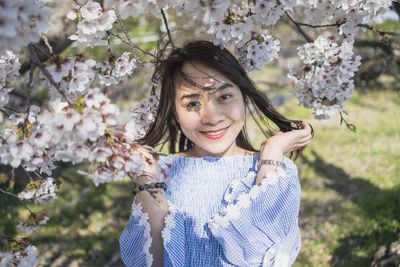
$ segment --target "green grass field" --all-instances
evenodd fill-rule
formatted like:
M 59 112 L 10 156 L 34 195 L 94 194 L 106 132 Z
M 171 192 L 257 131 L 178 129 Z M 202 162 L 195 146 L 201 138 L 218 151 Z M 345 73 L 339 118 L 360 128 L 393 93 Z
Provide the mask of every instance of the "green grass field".
M 340 117 L 335 117 L 328 121 L 313 121 L 311 111 L 299 107 L 296 98 L 290 98 L 279 110 L 289 118 L 306 119 L 311 123 L 315 131 L 314 139 L 297 161 L 302 188 L 302 201 L 300 221 L 302 236 L 302 248 L 295 266 L 369 266 L 374 254 L 380 245 L 394 241 L 400 231 L 400 107 L 400 91 L 383 90 L 375 91 L 354 92 L 351 100 L 345 109 L 349 114 L 345 119 L 357 127 L 357 132 L 350 131 L 343 125 L 339 125 Z M 41 231 L 31 235 L 32 244 L 37 245 L 40 253 L 39 257 L 43 266 L 122 266 L 119 256 L 118 237 L 128 219 L 133 198 L 130 192 L 131 186 L 128 180 L 96 187 L 89 179 L 76 174 L 76 167 L 70 167 L 62 171 L 63 182 L 56 204 L 48 206 L 50 221 Z M 11 225 L 16 222 L 17 213 L 11 210 L 6 211 L 0 220 L 0 225 L 5 232 L 13 233 Z M 23 217 L 26 212 L 20 207 L 18 215 Z M 1 196 L 2 202 L 7 197 Z

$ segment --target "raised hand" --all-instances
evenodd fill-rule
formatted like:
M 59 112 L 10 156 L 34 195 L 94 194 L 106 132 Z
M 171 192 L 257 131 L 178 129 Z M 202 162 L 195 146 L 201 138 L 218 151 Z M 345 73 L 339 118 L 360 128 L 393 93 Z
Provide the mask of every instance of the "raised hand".
M 301 124 L 302 129 L 289 131 L 290 132 L 279 132 L 262 143 L 260 150 L 261 158 L 266 158 L 268 151 L 273 151 L 276 153 L 280 153 L 285 154 L 289 152 L 294 151 L 303 147 L 309 144 L 311 140 L 312 136 L 311 131 L 311 127 L 306 121 L 302 121 Z

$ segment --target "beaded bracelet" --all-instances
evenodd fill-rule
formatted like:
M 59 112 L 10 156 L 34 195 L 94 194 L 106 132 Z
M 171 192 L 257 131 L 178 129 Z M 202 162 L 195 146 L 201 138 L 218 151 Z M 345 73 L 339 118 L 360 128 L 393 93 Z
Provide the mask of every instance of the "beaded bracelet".
M 283 162 L 275 160 L 267 159 L 263 159 L 259 160 L 259 161 L 257 165 L 258 169 L 260 169 L 261 165 L 273 165 L 278 166 L 282 168 L 284 170 L 286 169 L 286 165 Z
M 165 192 L 167 188 L 167 184 L 165 182 L 147 183 L 143 185 L 139 185 L 138 183 L 134 182 L 134 186 L 133 193 L 135 193 L 135 194 L 141 191 L 145 191 L 143 190 L 149 191 L 149 189 L 155 189 L 162 188 Z

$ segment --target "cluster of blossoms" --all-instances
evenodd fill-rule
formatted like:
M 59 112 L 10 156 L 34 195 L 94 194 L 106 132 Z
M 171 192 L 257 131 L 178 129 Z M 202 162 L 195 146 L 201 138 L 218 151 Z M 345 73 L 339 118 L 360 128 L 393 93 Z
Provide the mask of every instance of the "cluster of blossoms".
M 19 239 L 21 240 L 13 239 L 9 240 L 9 245 L 10 249 L 9 252 L 0 252 L 0 266 L 10 266 L 25 267 L 29 267 L 36 266 L 38 262 L 36 258 L 37 254 L 37 249 L 34 245 L 29 245 L 29 241 L 25 238 Z
M 255 69 L 259 69 L 267 62 L 271 61 L 275 58 L 278 58 L 278 53 L 280 49 L 280 42 L 278 39 L 274 39 L 271 35 L 268 35 L 267 31 L 263 31 L 251 39 L 243 46 L 239 48 L 236 48 L 236 54 L 239 55 L 239 61 L 246 71 L 250 71 Z
M 95 76 L 93 69 L 96 65 L 96 61 L 89 59 L 85 59 L 81 54 L 76 57 L 71 57 L 67 59 L 58 59 L 54 60 L 51 65 L 47 67 L 47 69 L 51 75 L 54 81 L 59 85 L 60 89 L 67 93 L 67 95 L 73 98 L 84 95 L 89 88 L 91 83 Z M 52 89 L 53 98 L 59 97 L 58 93 L 50 82 L 48 82 L 47 86 Z
M 157 112 L 158 100 L 156 96 L 152 95 L 144 100 L 140 105 L 134 107 L 133 112 L 133 119 L 128 122 L 125 126 L 125 135 L 128 141 L 130 142 L 138 138 L 143 138 L 147 131 L 150 125 L 154 121 Z
M 16 80 L 19 75 L 20 63 L 18 58 L 15 54 L 10 51 L 5 51 L 0 57 L 0 108 L 4 107 L 8 103 L 9 99 L 8 93 L 13 89 L 8 85 Z
M 137 17 L 142 14 L 151 14 L 156 15 L 160 9 L 164 8 L 168 8 L 170 6 L 181 6 L 183 2 L 182 0 L 126 0 L 122 1 L 118 0 L 105 0 L 103 4 L 105 8 L 117 10 L 123 20 L 129 17 Z
M 118 58 L 113 62 L 112 57 L 111 60 L 101 62 L 95 66 L 100 69 L 98 75 L 99 79 L 99 83 L 103 85 L 108 86 L 119 83 L 123 77 L 131 75 L 137 66 L 137 60 L 134 58 L 130 59 L 128 54 L 130 53 L 126 52 Z
M 298 99 L 305 107 L 314 109 L 314 114 L 317 119 L 326 119 L 341 111 L 348 100 L 354 87 L 353 77 L 361 63 L 361 56 L 353 56 L 353 42 L 343 41 L 342 45 L 337 44 L 337 37 L 330 35 L 327 36 L 319 36 L 314 43 L 308 43 L 299 48 L 299 55 L 301 59 L 306 66 L 300 75 L 289 74 L 288 77 L 294 81 L 296 86 Z
M 46 31 L 48 27 L 48 20 L 52 12 L 52 9 L 48 7 L 41 7 L 36 4 L 35 1 L 13 0 L 2 0 L 0 6 L 0 51 L 7 49 L 11 49 L 15 52 L 19 52 L 21 48 L 32 42 L 37 42 L 40 38 L 40 33 Z
M 24 200 L 29 200 L 34 199 L 34 203 L 41 204 L 49 203 L 53 202 L 57 198 L 56 194 L 56 190 L 57 184 L 52 177 L 48 177 L 43 179 L 37 180 L 33 180 L 29 182 L 23 191 L 18 194 L 19 199 Z
M 331 0 L 326 2 L 312 1 L 310 0 L 303 3 L 304 7 L 303 11 L 305 22 L 310 19 L 309 23 L 315 24 L 336 23 L 340 24 L 338 32 L 346 38 L 353 40 L 358 29 L 359 29 L 358 24 L 369 24 L 372 22 L 373 18 L 388 11 L 392 4 L 392 0 L 367 0 L 353 1 Z
M 136 123 L 136 119 L 143 119 L 147 122 L 151 122 L 152 116 L 150 110 L 154 110 L 156 103 L 152 97 L 143 104 L 142 108 L 137 108 L 133 120 L 122 126 L 118 124 L 119 108 L 115 105 L 110 103 L 109 99 L 97 89 L 91 89 L 85 96 L 77 98 L 75 102 L 70 104 L 57 100 L 50 102 L 50 108 L 39 113 L 38 108 L 33 106 L 29 114 L 25 116 L 21 114 L 11 117 L 12 127 L 5 129 L 3 136 L 4 138 L 0 147 L 1 163 L 15 168 L 21 165 L 29 171 L 38 171 L 50 175 L 55 166 L 54 162 L 59 161 L 78 163 L 85 161 L 98 163 L 95 173 L 89 175 L 96 185 L 125 177 L 127 173 L 139 173 L 141 169 L 142 155 L 138 152 L 141 148 L 134 143 L 128 142 L 138 138 L 137 134 L 142 134 L 146 129 L 143 120 Z M 35 197 L 38 190 L 32 192 L 28 187 L 27 191 L 22 192 L 20 197 L 26 199 Z M 42 184 L 45 191 L 51 194 L 55 192 L 51 189 L 52 179 L 48 177 L 48 183 Z M 146 112 L 146 117 L 142 116 Z
M 68 13 L 67 16 L 69 19 L 74 20 L 80 15 L 82 19 L 78 24 L 76 33 L 68 37 L 72 40 L 77 41 L 84 44 L 88 44 L 92 46 L 100 45 L 104 45 L 107 41 L 103 40 L 108 30 L 112 29 L 114 23 L 117 19 L 116 15 L 114 10 L 104 10 L 98 2 L 94 2 L 90 0 L 83 6 L 74 5 L 73 10 Z

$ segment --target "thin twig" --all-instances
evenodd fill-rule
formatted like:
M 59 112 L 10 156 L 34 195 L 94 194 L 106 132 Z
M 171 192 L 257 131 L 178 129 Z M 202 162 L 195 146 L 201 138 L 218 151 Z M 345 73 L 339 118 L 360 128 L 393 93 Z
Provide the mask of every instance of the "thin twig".
M 48 40 L 47 36 L 43 33 L 42 32 L 41 36 L 45 44 L 49 51 L 52 58 L 53 58 L 57 55 L 54 54 L 53 49 Z
M 334 27 L 338 27 L 345 23 L 345 21 L 339 22 L 334 23 L 330 24 L 314 25 L 300 22 L 292 20 L 294 21 L 294 22 L 300 26 L 303 26 L 313 28 L 321 28 Z
M 340 118 L 341 116 L 340 125 L 344 122 L 345 123 L 347 128 L 352 131 L 355 132 L 356 132 L 356 126 L 353 124 L 347 122 L 344 117 L 343 113 L 347 115 L 349 114 L 345 111 L 341 111 L 343 112 L 340 112 Z
M 49 81 L 58 91 L 66 100 L 68 103 L 72 105 L 72 103 L 62 90 L 57 82 L 55 82 L 51 75 L 47 70 L 44 65 L 39 59 L 34 48 L 34 46 L 30 45 L 29 44 L 29 49 L 31 57 L 32 62 L 35 66 L 39 67 L 44 75 Z
M 29 91 L 32 87 L 33 79 L 35 68 L 35 64 L 31 64 L 29 74 L 29 79 L 27 85 Z
M 117 34 L 112 32 L 113 31 L 107 31 L 107 33 L 119 39 L 124 43 L 130 46 L 130 43 L 122 38 L 122 37 Z M 150 55 L 151 57 L 155 58 L 155 55 L 142 49 L 138 46 L 135 46 L 135 48 L 142 52 L 144 54 Z
M 378 30 L 369 25 L 365 24 L 358 24 L 357 26 L 359 27 L 368 29 L 381 35 L 381 36 L 390 35 L 399 35 L 399 33 L 388 31 L 384 31 Z
M 18 113 L 19 111 L 11 107 L 5 106 L 4 106 L 1 108 L 0 109 L 7 109 L 14 113 Z
M 76 0 L 72 0 L 79 6 L 82 7 L 83 5 Z
M 30 214 L 34 214 L 34 212 L 32 212 L 20 198 L 16 195 L 10 192 L 4 190 L 0 188 L 0 192 L 4 193 L 3 194 L 11 196 L 19 200 L 30 213 Z
M 137 47 L 132 41 L 130 37 L 130 36 L 126 30 L 124 23 L 122 22 L 122 18 L 120 16 L 119 12 L 116 10 L 114 10 L 115 13 L 118 21 L 127 40 L 128 41 L 131 48 L 134 56 L 138 63 L 142 64 L 144 63 L 140 61 L 136 54 L 135 49 Z
M 19 200 L 20 200 L 17 195 L 14 194 L 10 192 L 4 190 L 0 188 L 0 192 L 2 192 L 2 193 L 13 197 L 18 199 Z
M 166 15 L 163 9 L 161 7 L 161 12 L 164 24 L 165 25 L 169 40 L 169 44 L 170 42 L 172 46 L 172 48 L 175 48 L 175 46 L 171 36 L 171 34 L 168 23 L 166 16 Z
M 46 60 L 49 58 L 53 57 L 41 49 L 38 45 L 34 44 L 32 44 L 38 52 L 39 52 L 47 58 Z

